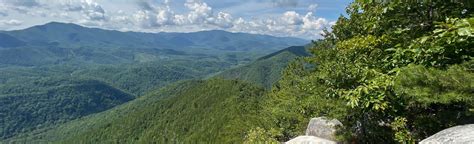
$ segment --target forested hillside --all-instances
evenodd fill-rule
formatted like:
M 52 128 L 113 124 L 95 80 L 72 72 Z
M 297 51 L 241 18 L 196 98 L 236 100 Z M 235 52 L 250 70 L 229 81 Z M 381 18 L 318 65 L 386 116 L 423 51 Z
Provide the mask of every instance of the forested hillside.
M 220 71 L 232 66 L 232 63 L 219 61 L 207 60 L 172 60 L 168 61 L 150 62 L 137 64 L 123 65 L 95 66 L 90 66 L 84 69 L 80 69 L 71 74 L 75 76 L 95 79 L 103 81 L 132 94 L 138 97 L 143 95 L 150 91 L 180 80 L 193 79 L 199 79 Z
M 220 142 L 224 141 L 230 143 L 243 142 L 249 130 L 254 127 L 267 127 L 266 121 L 269 116 L 263 116 L 268 113 L 262 112 L 265 91 L 261 86 L 265 84 L 272 84 L 280 78 L 283 70 L 289 62 L 300 56 L 309 56 L 306 47 L 290 47 L 260 58 L 251 64 L 228 70 L 214 77 L 221 78 L 234 79 L 236 80 L 224 80 L 216 79 L 187 81 L 174 83 L 161 89 L 157 89 L 128 103 L 109 110 L 66 123 L 40 129 L 22 134 L 8 140 L 23 142 L 59 141 L 66 142 L 80 141 L 87 142 L 160 142 L 173 143 L 198 141 L 207 142 Z M 120 84 L 131 84 L 147 74 L 135 74 L 144 71 L 138 70 L 131 72 L 106 67 L 92 70 L 75 72 L 72 74 L 86 77 L 95 75 L 99 78 L 114 80 L 131 77 Z M 193 68 L 201 72 L 206 72 L 204 67 L 199 67 L 199 62 L 189 63 L 186 68 L 175 70 L 185 74 L 202 74 L 191 71 Z M 159 67 L 158 63 L 148 63 L 147 67 Z M 230 72 L 240 77 L 232 77 L 228 75 L 221 75 Z M 143 86 L 150 81 L 144 80 L 142 84 L 136 86 Z M 167 72 L 158 68 L 158 73 Z M 266 64 L 272 65 L 272 67 L 262 67 Z M 141 92 L 147 88 L 141 88 Z M 251 73 L 257 74 L 252 77 Z M 109 75 L 112 73 L 117 75 Z
M 252 127 L 262 124 L 260 112 L 264 90 L 261 88 L 248 83 L 232 80 L 226 80 L 212 79 L 204 81 L 200 80 L 179 82 L 148 94 L 133 101 L 105 112 L 93 115 L 61 125 L 58 128 L 34 135 L 38 132 L 15 139 L 19 141 L 34 141 L 38 142 L 42 140 L 66 142 L 105 143 L 148 143 L 152 142 L 165 143 L 190 143 L 198 141 L 201 142 L 216 142 L 229 143 L 242 142 L 245 137 L 246 130 Z
M 254 62 L 247 65 L 227 70 L 217 75 L 218 77 L 226 79 L 237 79 L 246 81 L 260 85 L 266 88 L 271 88 L 274 83 L 278 81 L 281 76 L 283 70 L 287 67 L 290 62 L 299 57 L 309 56 L 309 53 L 305 47 L 301 46 L 293 46 L 260 58 Z
M 109 109 L 180 80 L 200 79 L 234 66 L 246 64 L 260 57 L 292 45 L 303 45 L 309 41 L 303 39 L 241 33 L 232 33 L 224 31 L 209 31 L 189 33 L 152 33 L 124 32 L 83 27 L 75 24 L 53 22 L 21 30 L 9 31 L 0 31 L 0 101 L 2 105 L 0 113 L 0 140 L 16 136 L 21 133 L 28 133 L 34 130 L 46 128 Z
M 95 80 L 77 79 L 73 80 L 66 78 L 43 78 L 37 80 L 16 84 L 0 85 L 0 114 L 2 123 L 0 126 L 0 135 L 2 139 L 10 137 L 22 132 L 27 132 L 35 129 L 48 127 L 57 124 L 94 113 L 100 112 L 132 100 L 134 97 L 117 89 Z

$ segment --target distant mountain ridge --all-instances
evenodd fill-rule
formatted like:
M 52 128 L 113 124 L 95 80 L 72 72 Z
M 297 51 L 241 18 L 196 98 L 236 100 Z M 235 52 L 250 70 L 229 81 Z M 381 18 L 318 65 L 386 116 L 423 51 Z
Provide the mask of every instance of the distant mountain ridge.
M 180 58 L 184 55 L 187 57 L 202 58 L 215 58 L 226 59 L 228 55 L 233 55 L 237 54 L 243 55 L 236 58 L 238 62 L 255 60 L 253 59 L 289 46 L 306 44 L 310 41 L 296 38 L 282 37 L 276 37 L 265 35 L 238 33 L 234 33 L 218 30 L 206 31 L 187 33 L 167 33 L 163 32 L 159 33 L 123 32 L 112 30 L 107 30 L 96 28 L 89 28 L 74 24 L 66 23 L 51 22 L 43 25 L 35 26 L 23 30 L 5 31 L 0 31 L 0 58 L 0 66 L 5 65 L 35 66 L 40 65 L 70 62 L 81 63 L 96 63 L 105 64 L 128 63 L 140 62 L 144 55 L 146 55 L 147 60 L 159 60 L 165 58 Z

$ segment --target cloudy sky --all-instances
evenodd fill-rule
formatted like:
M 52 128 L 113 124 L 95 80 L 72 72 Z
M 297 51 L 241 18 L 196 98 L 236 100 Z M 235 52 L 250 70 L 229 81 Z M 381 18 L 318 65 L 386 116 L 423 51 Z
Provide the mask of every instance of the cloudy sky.
M 323 27 L 330 27 L 339 16 L 344 13 L 346 7 L 352 0 L 0 0 L 0 30 L 10 30 L 21 29 L 36 25 L 44 24 L 52 21 L 74 23 L 89 27 L 94 27 L 124 31 L 157 32 L 188 32 L 219 29 L 234 32 L 241 32 L 274 35 L 275 36 L 289 36 L 310 39 L 320 38 L 319 34 Z

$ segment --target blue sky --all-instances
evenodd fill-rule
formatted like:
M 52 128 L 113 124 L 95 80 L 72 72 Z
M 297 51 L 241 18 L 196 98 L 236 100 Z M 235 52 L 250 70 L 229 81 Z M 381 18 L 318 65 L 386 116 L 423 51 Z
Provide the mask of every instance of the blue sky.
M 345 12 L 345 8 L 352 0 L 0 0 L 0 30 L 13 30 L 26 28 L 35 25 L 39 25 L 53 21 L 73 23 L 85 26 L 124 31 L 157 32 L 189 32 L 207 30 L 224 30 L 234 32 L 241 32 L 261 34 L 266 34 L 276 36 L 285 36 L 298 37 L 308 39 L 316 39 L 320 37 L 319 34 L 324 27 L 330 27 L 339 16 Z

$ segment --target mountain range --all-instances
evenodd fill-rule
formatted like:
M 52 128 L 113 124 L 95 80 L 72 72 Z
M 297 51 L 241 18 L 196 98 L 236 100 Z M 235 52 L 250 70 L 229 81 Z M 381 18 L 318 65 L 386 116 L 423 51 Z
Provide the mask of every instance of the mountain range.
M 240 33 L 233 33 L 222 31 L 209 31 L 190 33 L 150 33 L 122 32 L 83 27 L 78 25 L 55 22 L 22 30 L 0 32 L 0 61 L 0 105 L 0 114 L 4 123 L 0 128 L 0 138 L 7 142 L 22 142 L 61 141 L 106 142 L 112 140 L 119 142 L 146 142 L 150 141 L 175 142 L 189 142 L 195 139 L 212 142 L 218 140 L 233 142 L 240 141 L 241 137 L 233 137 L 234 133 L 243 136 L 245 129 L 255 125 L 258 121 L 247 122 L 239 120 L 248 117 L 255 117 L 259 112 L 254 109 L 246 109 L 247 105 L 257 105 L 266 90 L 278 80 L 283 70 L 290 61 L 301 56 L 309 56 L 305 47 L 290 47 L 294 45 L 306 45 L 308 41 L 295 38 L 286 38 Z M 205 122 L 218 115 L 229 115 L 220 119 L 211 120 L 217 125 L 210 125 Z M 236 127 L 230 123 L 245 124 L 249 127 Z M 213 135 L 219 131 L 224 131 L 224 135 Z M 164 135 L 156 140 L 155 134 Z M 207 113 L 207 115 L 192 115 L 197 113 Z M 132 134 L 126 131 L 132 130 L 136 132 Z M 237 121 L 227 122 L 229 118 Z M 124 123 L 129 127 L 121 127 Z M 219 128 L 231 126 L 226 129 Z M 143 120 L 149 120 L 146 124 Z
M 264 84 L 275 82 L 281 74 L 276 70 L 283 70 L 288 62 L 300 56 L 309 56 L 305 53 L 306 47 L 291 47 L 268 55 L 251 64 L 228 70 L 207 80 L 187 80 L 171 84 L 162 88 L 153 90 L 141 97 L 106 111 L 94 114 L 59 125 L 40 129 L 20 135 L 8 140 L 14 142 L 20 142 L 25 141 L 30 142 L 53 141 L 65 143 L 73 142 L 96 143 L 147 143 L 151 142 L 172 143 L 189 143 L 194 141 L 209 142 L 224 142 L 229 143 L 242 142 L 248 129 L 262 125 L 268 120 L 262 117 L 265 113 L 258 107 L 263 107 L 265 94 Z M 269 64 L 275 66 L 272 75 L 267 75 L 263 78 L 257 77 L 268 73 L 268 68 L 253 69 L 263 64 Z M 239 73 L 244 73 L 238 77 L 226 76 L 225 73 Z M 256 75 L 251 77 L 248 75 Z M 223 78 L 232 80 L 225 80 Z
M 10 66 L 14 65 L 29 66 L 64 63 L 77 63 L 110 64 L 144 62 L 171 59 L 186 59 L 190 58 L 201 59 L 210 59 L 227 60 L 231 62 L 249 62 L 256 58 L 264 55 L 290 46 L 307 44 L 309 42 L 303 39 L 241 33 L 232 33 L 218 30 L 187 33 L 152 33 L 124 32 L 84 27 L 74 24 L 52 22 L 45 24 L 21 30 L 0 32 L 0 66 Z

